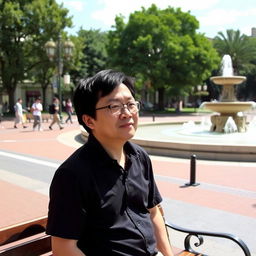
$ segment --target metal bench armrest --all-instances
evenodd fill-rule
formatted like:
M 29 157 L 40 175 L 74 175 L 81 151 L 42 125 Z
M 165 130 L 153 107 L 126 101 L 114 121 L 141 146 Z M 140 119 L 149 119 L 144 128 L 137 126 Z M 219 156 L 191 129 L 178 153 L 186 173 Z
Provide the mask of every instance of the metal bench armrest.
M 165 222 L 166 226 L 167 227 L 175 230 L 181 232 L 189 234 L 185 237 L 184 244 L 185 250 L 195 254 L 199 254 L 199 253 L 192 249 L 191 245 L 191 241 L 190 241 L 192 237 L 196 237 L 197 238 L 199 242 L 194 244 L 197 248 L 203 244 L 204 240 L 203 241 L 203 236 L 214 237 L 222 238 L 231 240 L 237 244 L 241 248 L 244 253 L 245 256 L 251 256 L 249 249 L 245 243 L 238 237 L 234 235 L 227 233 L 223 233 L 209 232 L 196 230 L 186 229 L 173 224 L 169 222 Z

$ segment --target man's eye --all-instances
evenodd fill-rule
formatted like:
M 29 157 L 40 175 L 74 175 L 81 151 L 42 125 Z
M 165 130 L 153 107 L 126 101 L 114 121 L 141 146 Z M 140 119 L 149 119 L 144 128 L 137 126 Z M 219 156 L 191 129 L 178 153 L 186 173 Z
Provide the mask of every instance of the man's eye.
M 129 106 L 127 107 L 132 107 L 136 106 L 136 103 L 135 102 L 131 102 L 127 104 Z
M 118 105 L 110 105 L 110 108 L 114 110 L 117 109 L 121 108 L 120 107 L 120 105 L 116 104 Z

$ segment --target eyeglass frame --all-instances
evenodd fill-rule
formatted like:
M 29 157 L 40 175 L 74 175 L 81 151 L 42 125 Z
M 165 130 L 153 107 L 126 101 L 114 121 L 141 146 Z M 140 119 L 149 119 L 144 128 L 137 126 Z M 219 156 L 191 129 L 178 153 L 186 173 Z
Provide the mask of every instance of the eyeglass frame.
M 120 102 L 121 103 L 119 104 L 123 106 L 117 111 L 120 111 L 120 113 L 116 112 L 117 113 L 113 113 L 111 107 L 114 104 L 111 104 L 101 107 L 95 109 L 96 112 L 96 110 L 109 109 L 111 113 L 111 114 L 115 115 L 119 115 L 122 114 L 122 110 L 126 108 L 131 114 L 135 114 L 139 112 L 140 108 L 140 103 L 139 101 L 135 101 L 133 102 L 129 102 L 126 104 L 124 104 Z M 130 104 L 131 103 L 135 103 L 137 110 L 136 112 L 131 112 L 129 109 L 128 104 Z

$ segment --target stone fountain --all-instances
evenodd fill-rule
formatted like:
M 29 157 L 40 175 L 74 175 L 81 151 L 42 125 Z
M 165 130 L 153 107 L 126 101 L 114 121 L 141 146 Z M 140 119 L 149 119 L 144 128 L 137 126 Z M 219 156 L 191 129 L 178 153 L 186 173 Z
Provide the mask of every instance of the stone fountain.
M 246 132 L 247 128 L 246 123 L 246 117 L 242 112 L 249 110 L 254 106 L 254 102 L 243 102 L 237 101 L 235 94 L 235 86 L 241 83 L 247 79 L 243 76 L 234 76 L 233 73 L 232 61 L 230 55 L 224 55 L 221 63 L 222 67 L 222 76 L 216 76 L 210 78 L 214 83 L 223 87 L 219 102 L 204 102 L 202 107 L 218 113 L 211 116 L 211 131 L 218 132 Z

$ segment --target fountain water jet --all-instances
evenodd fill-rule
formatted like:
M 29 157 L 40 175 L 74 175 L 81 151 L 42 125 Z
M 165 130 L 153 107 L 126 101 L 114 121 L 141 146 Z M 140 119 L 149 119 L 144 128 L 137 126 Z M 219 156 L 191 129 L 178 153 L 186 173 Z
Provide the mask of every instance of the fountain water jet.
M 211 127 L 211 131 L 220 132 L 224 132 L 228 130 L 230 132 L 246 132 L 247 128 L 246 123 L 246 116 L 242 115 L 238 115 L 239 112 L 243 112 L 250 109 L 254 106 L 255 102 L 241 102 L 237 101 L 235 94 L 235 85 L 239 84 L 246 80 L 246 77 L 242 76 L 234 76 L 233 73 L 232 61 L 230 55 L 224 55 L 221 64 L 222 68 L 222 76 L 216 76 L 210 78 L 214 83 L 223 87 L 220 99 L 220 102 L 203 102 L 202 107 L 210 110 L 219 113 L 211 117 L 212 126 Z M 231 130 L 229 129 L 223 129 L 227 127 L 227 122 L 231 123 L 230 118 L 233 122 L 237 126 Z

